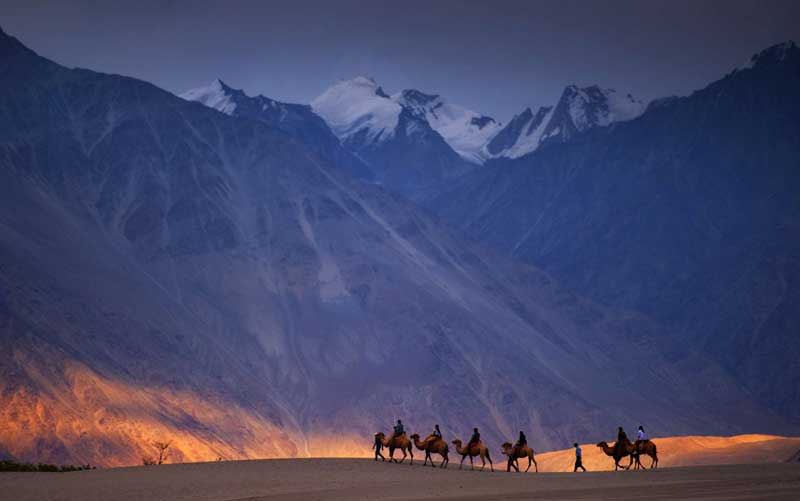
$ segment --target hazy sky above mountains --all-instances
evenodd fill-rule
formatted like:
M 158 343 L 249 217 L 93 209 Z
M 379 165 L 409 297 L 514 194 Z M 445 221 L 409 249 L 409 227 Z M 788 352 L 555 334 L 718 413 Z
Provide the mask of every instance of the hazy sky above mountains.
M 0 27 L 36 51 L 60 63 L 143 78 L 176 93 L 205 84 L 218 77 L 231 86 L 284 101 L 306 103 L 336 81 L 362 74 L 375 78 L 389 94 L 408 87 L 443 95 L 449 100 L 506 121 L 525 107 L 555 103 L 566 84 L 597 84 L 627 92 L 646 100 L 672 94 L 687 94 L 730 71 L 767 46 L 790 39 L 800 42 L 800 1 L 707 1 L 590 0 L 465 2 L 441 1 L 243 1 L 228 2 L 147 0 L 134 2 L 0 0 Z

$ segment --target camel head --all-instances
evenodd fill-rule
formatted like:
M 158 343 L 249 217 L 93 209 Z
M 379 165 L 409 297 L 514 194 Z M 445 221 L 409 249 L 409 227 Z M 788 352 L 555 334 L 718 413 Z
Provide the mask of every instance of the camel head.
M 418 440 L 420 438 L 418 434 L 416 433 L 414 434 L 413 434 L 409 437 L 413 440 Z
M 501 445 L 501 449 L 504 454 L 510 452 L 508 451 L 512 448 L 512 444 L 509 442 L 505 442 Z
M 608 446 L 607 442 L 603 441 L 600 442 L 596 444 L 598 445 L 595 446 L 602 448 L 608 447 Z
M 452 442 L 455 446 L 460 448 L 462 444 L 462 441 L 459 439 L 454 439 Z

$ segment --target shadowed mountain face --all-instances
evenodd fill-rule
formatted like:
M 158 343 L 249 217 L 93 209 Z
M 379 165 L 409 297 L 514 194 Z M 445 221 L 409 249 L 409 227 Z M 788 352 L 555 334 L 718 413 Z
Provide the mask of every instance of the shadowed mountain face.
M 434 204 L 447 218 L 476 236 L 530 263 L 540 266 L 579 292 L 603 303 L 644 313 L 668 327 L 692 349 L 712 355 L 763 403 L 796 421 L 800 400 L 800 336 L 800 137 L 800 50 L 792 42 L 771 48 L 755 56 L 750 64 L 688 97 L 657 101 L 639 119 L 584 133 L 566 144 L 545 146 L 532 155 L 500 164 L 467 177 Z
M 173 440 L 173 461 L 280 456 L 362 454 L 372 434 L 401 416 L 415 432 L 440 423 L 448 436 L 464 435 L 477 425 L 492 445 L 525 428 L 538 447 L 549 448 L 628 422 L 645 422 L 660 433 L 729 433 L 746 429 L 795 430 L 792 424 L 761 411 L 718 366 L 639 315 L 605 309 L 573 295 L 537 269 L 509 261 L 447 229 L 403 199 L 358 181 L 268 121 L 234 117 L 176 97 L 140 80 L 58 67 L 0 32 L 0 421 L 0 445 L 19 459 L 113 465 L 139 463 L 154 440 Z

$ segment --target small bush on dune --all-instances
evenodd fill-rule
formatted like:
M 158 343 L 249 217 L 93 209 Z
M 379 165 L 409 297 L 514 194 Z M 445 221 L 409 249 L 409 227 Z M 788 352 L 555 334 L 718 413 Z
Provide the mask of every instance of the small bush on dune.
M 144 466 L 155 465 L 160 465 L 166 462 L 168 458 L 169 454 L 169 448 L 171 444 L 171 441 L 163 442 L 158 441 L 151 444 L 156 450 L 158 456 L 146 456 L 142 457 L 142 461 Z

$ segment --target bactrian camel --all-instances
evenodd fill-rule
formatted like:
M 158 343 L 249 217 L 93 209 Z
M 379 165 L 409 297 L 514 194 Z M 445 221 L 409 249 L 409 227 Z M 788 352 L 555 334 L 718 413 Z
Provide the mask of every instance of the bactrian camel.
M 411 442 L 405 434 L 401 434 L 400 436 L 394 436 L 387 438 L 383 432 L 378 433 L 378 437 L 383 445 L 389 449 L 390 461 L 398 462 L 393 456 L 395 449 L 400 449 L 403 454 L 403 456 L 398 463 L 402 463 L 409 454 L 410 456 L 410 461 L 413 466 L 413 447 Z
M 473 457 L 480 456 L 482 463 L 482 469 L 485 469 L 486 460 L 488 460 L 490 465 L 490 470 L 493 471 L 493 465 L 488 448 L 481 442 L 473 445 L 467 451 L 467 447 L 462 447 L 462 442 L 459 438 L 452 442 L 455 446 L 457 453 L 462 456 L 459 468 L 460 470 L 463 466 L 464 458 L 469 457 L 472 469 L 474 469 Z
M 630 451 L 632 457 L 635 461 L 635 470 L 640 468 L 645 469 L 645 467 L 641 464 L 640 459 L 641 454 L 645 454 L 651 457 L 651 463 L 650 468 L 652 469 L 657 468 L 658 464 L 657 449 L 655 443 L 649 440 L 646 440 L 639 443 L 638 449 L 638 454 L 634 454 L 636 448 L 635 444 L 628 442 L 625 447 Z
M 529 461 L 526 470 L 527 473 L 532 463 L 535 467 L 535 471 L 538 472 L 538 465 L 534 457 L 534 452 L 532 448 L 526 444 L 522 447 L 516 448 L 509 442 L 502 443 L 502 451 L 508 458 L 507 470 L 509 473 L 512 466 L 518 473 L 519 470 L 517 459 L 527 457 Z
M 435 453 L 441 455 L 443 459 L 440 465 L 441 468 L 446 468 L 449 461 L 449 448 L 447 444 L 443 439 L 434 437 L 433 435 L 428 436 L 425 440 L 421 441 L 418 439 L 420 438 L 418 434 L 414 434 L 410 437 L 413 441 L 415 446 L 420 450 L 425 451 L 425 461 L 423 466 L 427 465 L 429 459 L 432 467 L 436 467 L 430 453 Z
M 610 447 L 605 441 L 597 443 L 597 447 L 601 448 L 605 454 L 615 459 L 615 471 L 620 468 L 629 469 L 635 460 L 636 464 L 635 469 L 643 468 L 640 462 L 638 454 L 634 454 L 635 450 L 635 445 L 629 441 L 624 442 L 621 450 L 617 450 L 616 444 Z M 655 443 L 648 440 L 639 444 L 640 452 L 649 455 L 652 459 L 650 468 L 656 468 L 658 464 L 657 451 Z M 619 465 L 619 461 L 626 456 L 630 456 L 629 465 L 626 467 Z

